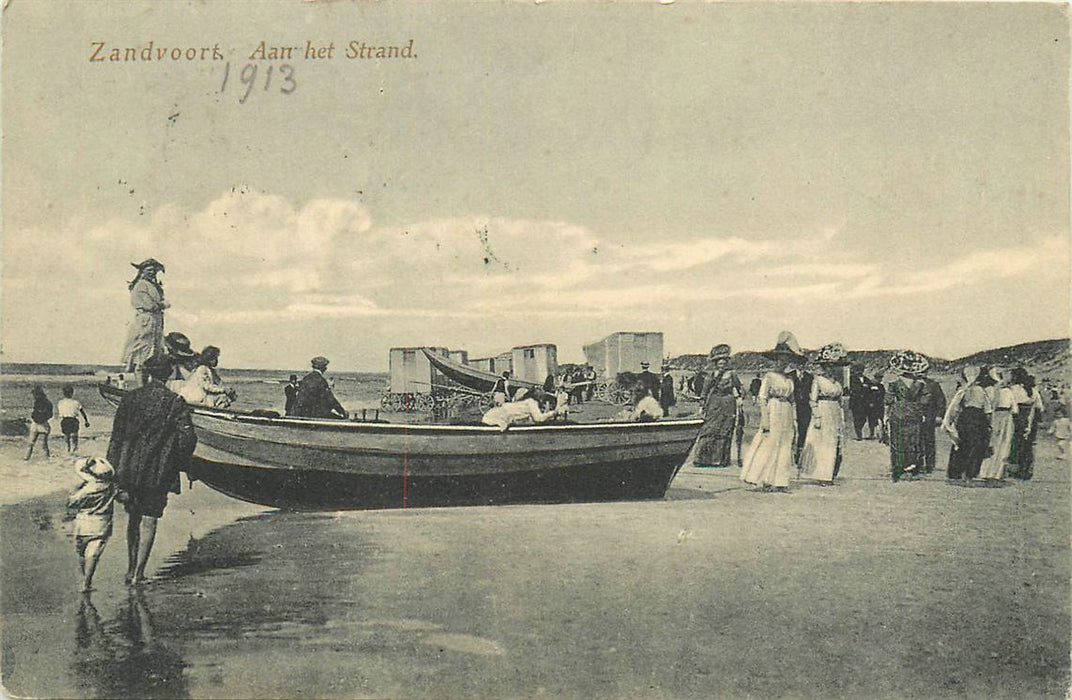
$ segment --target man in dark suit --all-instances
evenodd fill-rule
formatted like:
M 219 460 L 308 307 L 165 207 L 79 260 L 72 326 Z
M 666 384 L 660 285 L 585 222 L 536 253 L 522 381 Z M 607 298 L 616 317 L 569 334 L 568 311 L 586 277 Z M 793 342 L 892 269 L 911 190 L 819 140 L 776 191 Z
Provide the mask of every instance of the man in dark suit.
M 285 401 L 285 407 L 284 414 L 288 416 L 292 415 L 294 404 L 296 400 L 299 383 L 298 382 L 298 378 L 296 374 L 291 374 L 288 384 L 284 385 Z
M 646 387 L 650 392 L 652 397 L 658 401 L 661 394 L 661 380 L 659 376 L 649 370 L 650 363 L 646 362 L 641 362 L 641 371 L 637 376 L 637 380 L 638 386 Z M 639 397 L 642 398 L 642 392 Z
M 868 423 L 868 412 L 871 390 L 870 381 L 865 375 L 863 365 L 856 364 L 852 367 L 849 390 L 849 408 L 852 416 L 853 425 L 857 441 L 863 439 L 863 427 Z M 874 427 L 871 427 L 871 438 L 874 438 Z
M 296 395 L 291 415 L 302 417 L 327 418 L 347 418 L 348 414 L 335 397 L 324 375 L 330 361 L 319 355 L 311 360 L 313 370 L 302 379 L 298 386 Z
M 795 448 L 794 459 L 798 458 L 805 442 L 807 431 L 811 421 L 812 411 L 810 400 L 811 392 L 814 376 L 798 365 L 789 373 L 794 383 L 794 402 L 796 407 L 797 421 L 797 436 Z

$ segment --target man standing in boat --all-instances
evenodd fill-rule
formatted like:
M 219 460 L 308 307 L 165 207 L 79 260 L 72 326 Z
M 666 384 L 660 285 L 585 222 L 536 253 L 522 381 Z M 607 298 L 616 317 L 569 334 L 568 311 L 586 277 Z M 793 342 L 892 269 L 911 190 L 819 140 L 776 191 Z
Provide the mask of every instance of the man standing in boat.
M 330 362 L 325 357 L 317 356 L 311 360 L 312 371 L 299 382 L 296 395 L 290 415 L 301 417 L 326 418 L 339 418 L 346 419 L 349 415 L 335 397 L 324 375 Z

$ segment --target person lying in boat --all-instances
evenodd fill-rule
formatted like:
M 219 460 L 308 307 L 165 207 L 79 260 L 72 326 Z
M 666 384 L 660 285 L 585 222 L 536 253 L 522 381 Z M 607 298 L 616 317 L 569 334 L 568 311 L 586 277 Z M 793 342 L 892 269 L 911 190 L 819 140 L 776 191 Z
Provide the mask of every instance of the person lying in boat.
M 236 391 L 225 386 L 216 370 L 219 361 L 220 349 L 214 346 L 206 346 L 198 356 L 193 372 L 183 382 L 177 391 L 189 404 L 210 406 L 218 408 L 226 408 L 236 399 Z
M 529 421 L 537 423 L 543 423 L 551 420 L 560 414 L 559 410 L 541 411 L 537 399 L 530 396 L 528 388 L 521 388 L 516 391 L 512 402 L 506 403 L 493 407 L 484 414 L 481 421 L 484 425 L 497 426 L 504 432 L 512 425 Z
M 627 409 L 623 414 L 623 419 L 635 422 L 646 422 L 655 421 L 663 416 L 663 408 L 659 401 L 653 396 L 650 388 L 640 385 L 638 391 L 639 398 L 635 405 L 631 410 Z

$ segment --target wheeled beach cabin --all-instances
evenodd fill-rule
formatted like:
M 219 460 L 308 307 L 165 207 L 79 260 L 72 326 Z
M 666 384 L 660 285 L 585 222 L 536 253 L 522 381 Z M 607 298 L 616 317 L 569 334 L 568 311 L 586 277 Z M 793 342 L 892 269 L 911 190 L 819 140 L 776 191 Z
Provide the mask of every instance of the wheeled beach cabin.
M 663 358 L 663 334 L 659 332 L 616 332 L 583 348 L 587 363 L 594 368 L 598 376 L 605 380 L 611 381 L 621 372 L 640 373 L 642 362 L 648 362 L 650 371 L 657 373 L 661 370 Z
M 389 352 L 390 394 L 426 394 L 431 392 L 434 384 L 446 382 L 437 382 L 438 374 L 421 350 L 421 346 L 391 348 Z M 424 346 L 431 352 L 442 356 L 449 357 L 451 352 L 446 348 Z
M 513 376 L 520 380 L 542 384 L 548 375 L 557 373 L 557 347 L 553 344 L 536 344 L 514 347 L 511 352 L 512 358 Z

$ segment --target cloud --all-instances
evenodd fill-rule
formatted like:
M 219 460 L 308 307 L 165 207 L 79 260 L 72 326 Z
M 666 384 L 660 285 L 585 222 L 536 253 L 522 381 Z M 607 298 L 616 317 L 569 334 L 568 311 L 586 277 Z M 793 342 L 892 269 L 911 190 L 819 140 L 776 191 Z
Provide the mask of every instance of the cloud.
M 59 230 L 30 229 L 11 233 L 4 239 L 5 331 L 14 347 L 41 339 L 29 331 L 44 283 L 62 327 L 112 328 L 118 346 L 129 311 L 125 282 L 134 275 L 129 263 L 150 255 L 164 261 L 169 327 L 235 344 L 260 342 L 296 323 L 353 324 L 380 327 L 385 347 L 396 341 L 386 337 L 400 328 L 465 326 L 495 337 L 495 326 L 541 318 L 542 325 L 586 328 L 633 318 L 655 324 L 667 318 L 714 319 L 773 312 L 780 318 L 806 319 L 844 300 L 887 298 L 905 300 L 955 288 L 991 289 L 986 282 L 1052 276 L 1067 288 L 1068 241 L 1057 234 L 998 249 L 974 250 L 943 264 L 919 266 L 923 258 L 878 261 L 860 257 L 827 228 L 780 240 L 701 233 L 621 243 L 581 225 L 563 221 L 536 221 L 476 214 L 381 226 L 360 202 L 320 198 L 297 204 L 280 196 L 239 190 L 225 192 L 196 212 L 168 205 L 139 221 L 73 222 Z M 904 301 L 897 308 L 923 308 L 929 301 Z M 474 343 L 500 344 L 482 337 Z

